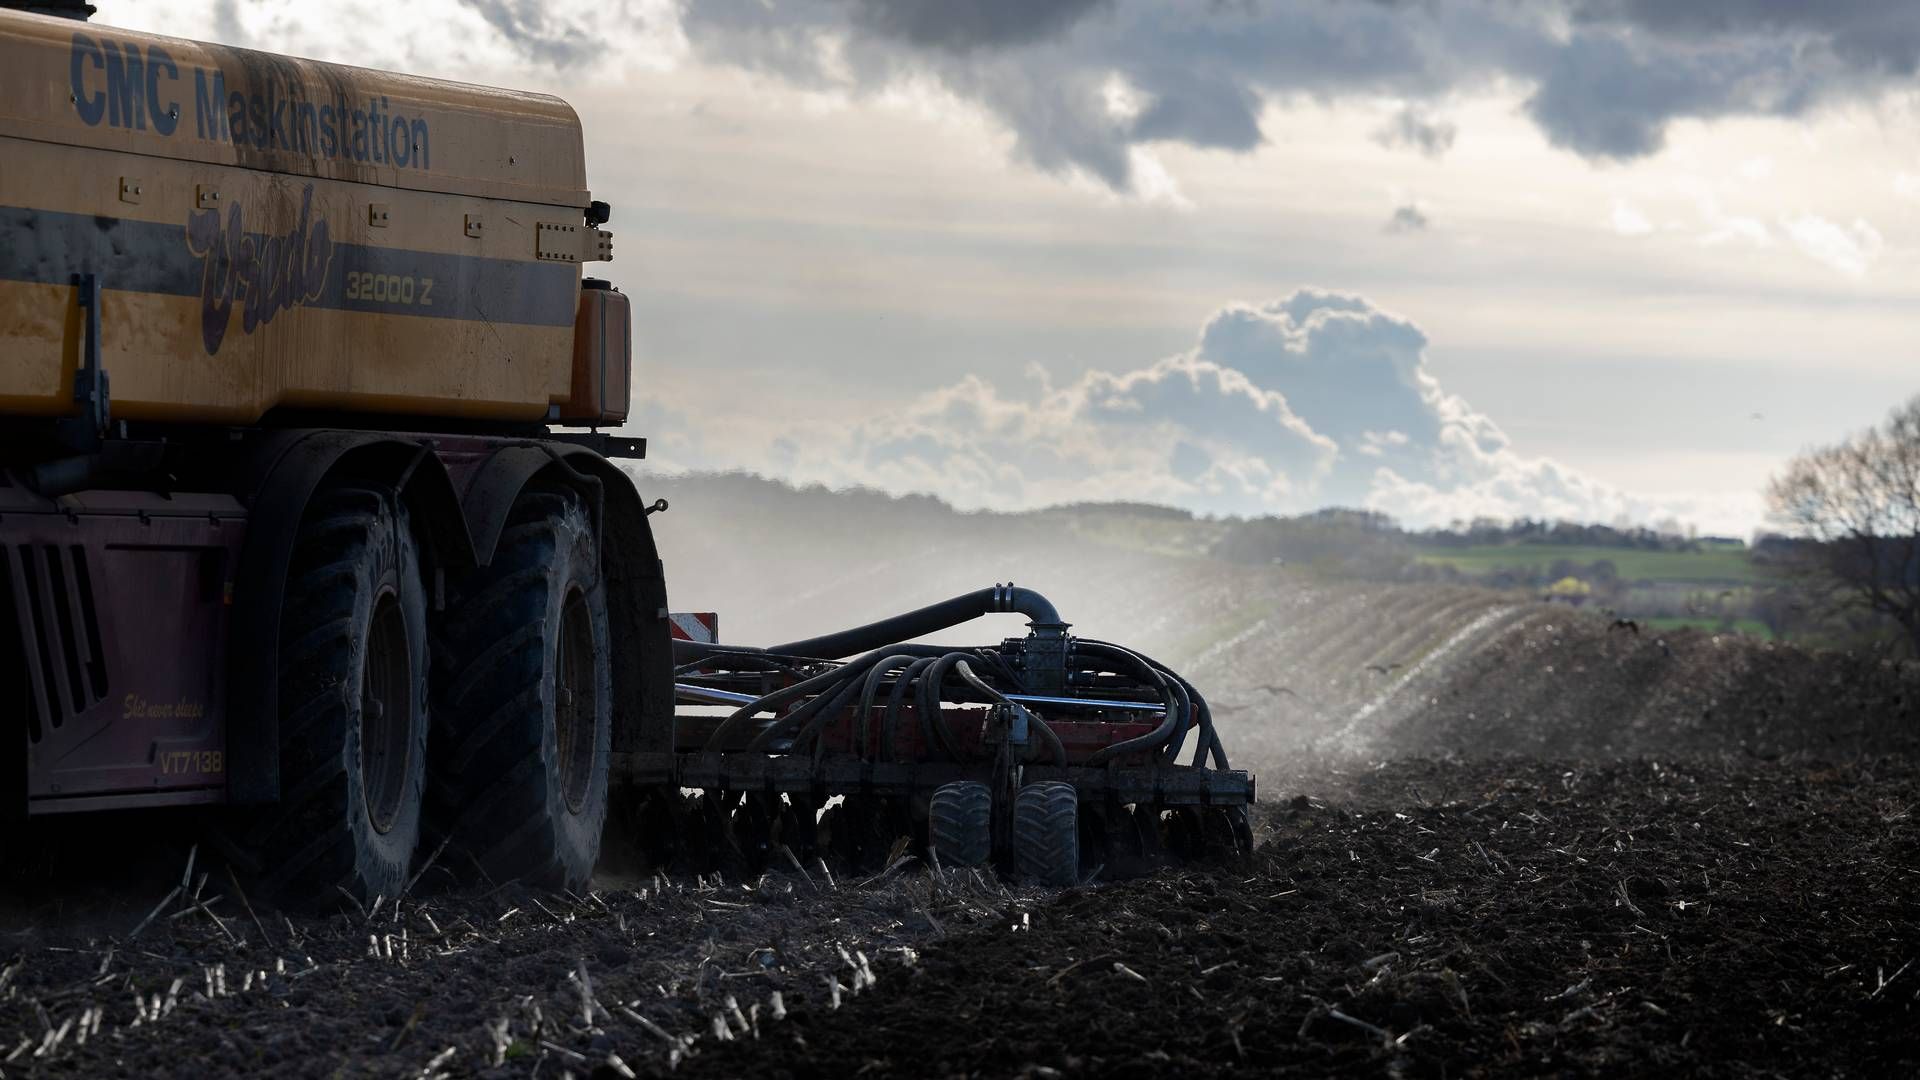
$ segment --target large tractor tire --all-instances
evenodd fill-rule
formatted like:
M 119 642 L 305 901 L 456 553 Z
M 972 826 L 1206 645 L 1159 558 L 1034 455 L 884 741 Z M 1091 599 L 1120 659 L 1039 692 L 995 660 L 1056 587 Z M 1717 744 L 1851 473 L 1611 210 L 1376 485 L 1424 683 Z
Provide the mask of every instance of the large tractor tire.
M 320 490 L 305 513 L 288 575 L 281 623 L 278 667 L 280 802 L 252 811 L 228 835 L 259 894 L 281 906 L 310 908 L 341 903 L 341 890 L 361 901 L 396 897 L 405 886 L 421 832 L 428 734 L 427 700 L 428 652 L 425 594 L 406 509 L 391 489 L 338 482 Z
M 532 489 L 519 496 L 489 566 L 472 574 L 451 597 L 436 646 L 434 764 L 428 799 L 428 829 L 435 843 L 445 836 L 495 882 L 513 879 L 544 887 L 579 889 L 587 883 L 598 856 L 608 805 L 612 691 L 608 615 L 593 521 L 581 496 L 568 489 Z
M 1015 873 L 1020 879 L 1031 883 L 1057 887 L 1071 886 L 1078 883 L 1080 866 L 1079 829 L 1079 810 L 1076 790 L 1071 784 L 1057 781 L 1044 781 L 1026 785 L 1017 794 L 1012 812 L 1011 843 Z
M 932 794 L 928 811 L 929 846 L 942 865 L 958 868 L 987 866 L 992 854 L 992 792 L 987 784 L 975 781 L 958 781 L 942 785 Z

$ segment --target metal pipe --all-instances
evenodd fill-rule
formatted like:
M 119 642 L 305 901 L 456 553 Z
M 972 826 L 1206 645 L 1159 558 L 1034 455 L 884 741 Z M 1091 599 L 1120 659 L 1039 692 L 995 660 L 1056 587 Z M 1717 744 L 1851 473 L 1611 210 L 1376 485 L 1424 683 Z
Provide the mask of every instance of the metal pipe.
M 1125 711 L 1164 713 L 1166 708 L 1165 703 L 1157 702 L 1078 698 L 1030 694 L 1011 693 L 1003 695 L 1007 700 L 1026 705 L 1041 705 L 1075 709 Z
M 675 683 L 675 691 L 680 704 L 740 705 L 750 704 L 759 699 L 757 695 L 726 691 L 687 683 Z

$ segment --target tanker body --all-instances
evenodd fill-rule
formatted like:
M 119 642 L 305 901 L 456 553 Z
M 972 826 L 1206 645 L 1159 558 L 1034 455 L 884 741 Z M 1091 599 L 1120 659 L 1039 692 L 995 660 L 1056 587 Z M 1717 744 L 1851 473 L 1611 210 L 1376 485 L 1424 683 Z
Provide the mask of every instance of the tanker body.
M 0 9 L 0 702 L 0 846 L 41 815 L 207 805 L 218 844 L 258 898 L 304 906 L 399 896 L 439 853 L 490 878 L 580 889 L 593 871 L 607 823 L 645 860 L 733 874 L 831 853 L 856 861 L 895 860 L 903 836 L 952 865 L 1000 864 L 1041 882 L 1216 847 L 1248 851 L 1253 778 L 1229 767 L 1201 692 L 1164 666 L 1114 644 L 1080 640 L 1040 594 L 1001 584 L 860 628 L 763 649 L 714 643 L 714 617 L 671 613 L 646 505 L 614 457 L 643 457 L 644 441 L 602 433 L 627 417 L 632 352 L 627 299 L 580 268 L 612 256 L 607 207 L 588 196 L 580 123 L 558 99 L 370 71 Z M 910 640 L 995 611 L 1027 615 L 1028 636 L 961 651 Z
M 578 886 L 594 864 L 612 764 L 646 748 L 645 724 L 671 729 L 664 584 L 640 498 L 609 456 L 639 456 L 645 444 L 595 432 L 625 419 L 630 345 L 625 297 L 581 275 L 583 264 L 612 257 L 606 206 L 588 198 L 580 123 L 558 100 L 111 29 L 74 19 L 0 10 L 0 687 L 12 732 L 0 757 L 0 816 L 222 802 L 249 806 L 221 830 L 224 846 L 272 899 L 398 894 L 423 843 L 456 838 L 502 873 Z

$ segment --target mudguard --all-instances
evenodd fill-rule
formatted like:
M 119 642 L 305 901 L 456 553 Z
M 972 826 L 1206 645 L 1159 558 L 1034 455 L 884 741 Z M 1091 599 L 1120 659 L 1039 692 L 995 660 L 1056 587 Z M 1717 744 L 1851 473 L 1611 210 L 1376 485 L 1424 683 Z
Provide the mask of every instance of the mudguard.
M 607 589 L 614 679 L 614 751 L 644 772 L 643 755 L 659 754 L 663 763 L 672 755 L 674 701 L 668 603 L 663 570 L 643 502 L 629 475 L 603 456 L 584 447 L 558 442 L 530 442 L 502 447 L 479 467 L 462 500 L 476 558 L 482 566 L 490 560 L 518 494 L 537 479 L 569 484 L 582 492 L 595 512 Z M 616 762 L 616 781 L 625 772 Z

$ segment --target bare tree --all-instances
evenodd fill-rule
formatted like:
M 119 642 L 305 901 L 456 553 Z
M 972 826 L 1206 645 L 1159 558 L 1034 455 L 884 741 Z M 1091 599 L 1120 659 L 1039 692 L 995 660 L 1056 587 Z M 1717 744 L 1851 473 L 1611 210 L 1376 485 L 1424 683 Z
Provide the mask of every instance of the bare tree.
M 1889 618 L 1903 630 L 1907 646 L 1920 654 L 1920 395 L 1892 411 L 1885 423 L 1837 443 L 1809 451 L 1792 460 L 1783 474 L 1771 480 L 1767 494 L 1772 514 L 1778 523 L 1804 541 L 1795 564 L 1800 573 L 1847 606 Z

